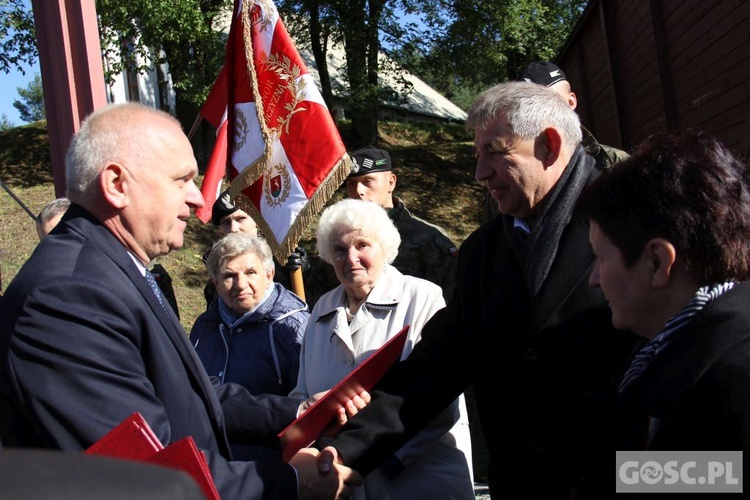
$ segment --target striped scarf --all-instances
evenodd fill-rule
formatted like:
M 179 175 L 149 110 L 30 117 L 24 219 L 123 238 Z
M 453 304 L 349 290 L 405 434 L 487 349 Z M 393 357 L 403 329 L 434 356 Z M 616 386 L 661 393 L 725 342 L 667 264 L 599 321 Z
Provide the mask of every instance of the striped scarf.
M 660 353 L 673 337 L 675 333 L 683 328 L 695 314 L 704 308 L 707 303 L 733 288 L 736 282 L 730 281 L 715 285 L 701 287 L 686 306 L 667 321 L 664 328 L 652 340 L 647 343 L 638 351 L 623 378 L 617 392 L 621 392 L 635 380 L 648 365 L 655 356 Z

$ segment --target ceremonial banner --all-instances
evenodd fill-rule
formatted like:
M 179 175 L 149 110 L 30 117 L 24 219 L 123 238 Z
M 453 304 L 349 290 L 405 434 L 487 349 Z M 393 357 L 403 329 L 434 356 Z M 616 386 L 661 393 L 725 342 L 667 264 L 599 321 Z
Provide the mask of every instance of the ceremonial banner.
M 227 45 L 227 59 L 225 65 L 228 89 L 228 173 L 231 199 L 254 217 L 277 259 L 283 263 L 296 246 L 302 233 L 350 172 L 351 164 L 344 145 L 321 95 L 284 26 L 273 3 L 269 0 L 236 0 L 233 20 Z

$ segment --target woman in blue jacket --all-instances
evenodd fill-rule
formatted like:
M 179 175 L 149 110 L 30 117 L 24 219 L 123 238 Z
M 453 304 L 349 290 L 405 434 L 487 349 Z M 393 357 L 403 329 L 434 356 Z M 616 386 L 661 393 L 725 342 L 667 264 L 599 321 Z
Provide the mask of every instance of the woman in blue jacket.
M 219 378 L 221 382 L 233 382 L 243 385 L 253 394 L 270 394 L 287 395 L 296 384 L 299 367 L 299 352 L 309 315 L 308 307 L 302 299 L 273 280 L 275 268 L 270 248 L 264 239 L 242 233 L 230 233 L 217 242 L 210 251 L 207 261 L 209 275 L 216 287 L 218 295 L 206 312 L 198 317 L 191 331 L 190 338 L 208 374 Z M 232 445 L 235 459 L 259 458 L 258 453 L 266 457 L 268 450 L 254 447 Z

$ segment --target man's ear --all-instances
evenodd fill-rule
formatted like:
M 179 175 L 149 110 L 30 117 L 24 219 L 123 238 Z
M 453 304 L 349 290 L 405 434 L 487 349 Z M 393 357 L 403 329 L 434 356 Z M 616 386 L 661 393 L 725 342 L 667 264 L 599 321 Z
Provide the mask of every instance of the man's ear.
M 116 163 L 109 163 L 101 172 L 99 179 L 102 195 L 111 206 L 120 209 L 129 206 L 129 183 L 131 180 L 129 173 L 125 168 Z
M 577 97 L 575 93 L 571 91 L 568 95 L 567 100 L 568 105 L 571 109 L 575 110 L 577 106 Z
M 388 181 L 389 189 L 389 193 L 392 193 L 394 190 L 397 182 L 397 178 L 396 174 L 391 171 L 389 171 Z
M 652 287 L 659 289 L 664 288 L 668 286 L 672 278 L 675 271 L 673 267 L 677 258 L 676 250 L 673 244 L 664 238 L 654 238 L 647 243 L 645 247 L 646 257 L 652 276 Z
M 552 165 L 557 160 L 561 153 L 562 147 L 562 138 L 559 132 L 555 128 L 549 127 L 542 132 L 541 136 L 543 143 L 543 160 L 546 166 Z

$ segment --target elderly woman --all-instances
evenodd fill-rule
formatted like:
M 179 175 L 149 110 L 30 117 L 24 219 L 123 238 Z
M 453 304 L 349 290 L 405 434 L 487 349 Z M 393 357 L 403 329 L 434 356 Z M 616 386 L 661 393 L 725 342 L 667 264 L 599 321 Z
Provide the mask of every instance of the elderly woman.
M 422 328 L 429 318 L 445 305 L 440 287 L 426 280 L 404 275 L 390 265 L 397 255 L 401 237 L 384 209 L 372 202 L 348 199 L 334 204 L 323 212 L 317 230 L 317 250 L 323 260 L 333 265 L 340 285 L 322 296 L 314 307 L 303 342 L 297 386 L 289 396 L 304 397 L 329 389 L 366 359 L 406 325 L 410 325 L 409 336 L 402 358 L 407 356 L 415 343 L 419 341 Z M 463 396 L 449 407 L 428 427 L 422 431 L 377 469 L 365 477 L 364 485 L 356 490 L 353 498 L 385 499 L 390 498 L 431 498 L 474 499 L 471 471 L 471 445 L 465 405 Z
M 198 317 L 191 331 L 190 338 L 208 374 L 217 377 L 223 382 L 232 382 L 241 384 L 254 394 L 270 394 L 287 395 L 297 381 L 300 347 L 309 316 L 307 305 L 297 296 L 273 280 L 275 268 L 270 248 L 264 239 L 243 233 L 229 233 L 214 245 L 207 258 L 209 275 L 216 287 L 218 296 L 209 309 Z M 235 458 L 258 458 L 241 455 L 234 446 Z

